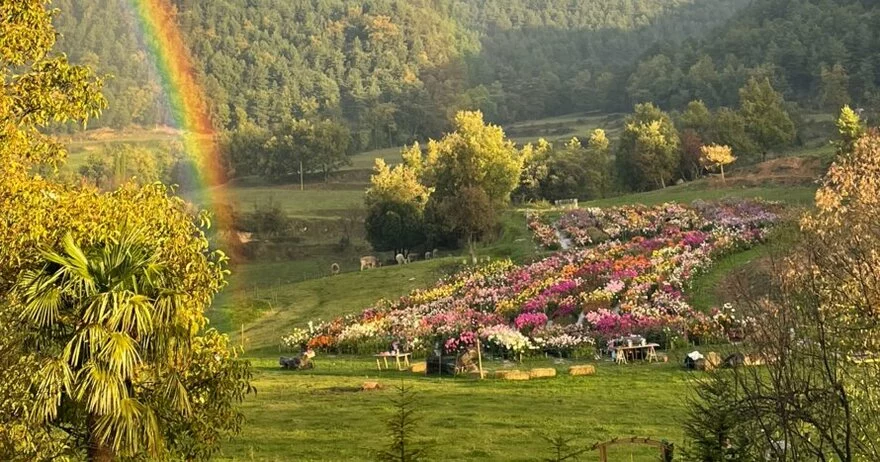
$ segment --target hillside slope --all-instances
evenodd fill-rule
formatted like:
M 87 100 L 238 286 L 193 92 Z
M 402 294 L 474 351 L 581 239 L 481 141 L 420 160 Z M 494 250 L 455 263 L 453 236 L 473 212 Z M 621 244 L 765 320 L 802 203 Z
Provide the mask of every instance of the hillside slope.
M 265 126 L 291 116 L 321 115 L 345 120 L 352 130 L 356 149 L 391 146 L 441 132 L 451 113 L 460 108 L 481 108 L 492 121 L 503 122 L 626 104 L 613 96 L 617 94 L 615 75 L 658 41 L 675 42 L 700 35 L 722 24 L 749 0 L 556 0 L 539 2 L 524 0 L 313 0 L 309 1 L 175 0 L 178 20 L 211 99 L 217 126 L 233 128 L 247 120 Z M 147 125 L 171 121 L 153 65 L 137 18 L 127 0 L 59 0 L 53 4 L 62 11 L 55 21 L 62 36 L 59 45 L 75 61 L 88 63 L 109 75 L 107 91 L 111 106 L 96 124 L 117 127 L 132 123 Z
M 738 99 L 738 90 L 750 75 L 762 75 L 770 77 L 775 88 L 783 92 L 787 99 L 796 101 L 807 107 L 835 111 L 847 103 L 854 103 L 876 112 L 880 106 L 880 55 L 877 51 L 880 44 L 880 3 L 870 0 L 762 0 L 752 2 L 729 21 L 702 40 L 688 42 L 679 47 L 655 48 L 642 57 L 628 81 L 628 95 L 635 100 L 651 100 L 667 107 L 680 107 L 692 99 L 701 99 L 710 105 L 734 105 Z M 663 76 L 660 84 L 652 76 Z

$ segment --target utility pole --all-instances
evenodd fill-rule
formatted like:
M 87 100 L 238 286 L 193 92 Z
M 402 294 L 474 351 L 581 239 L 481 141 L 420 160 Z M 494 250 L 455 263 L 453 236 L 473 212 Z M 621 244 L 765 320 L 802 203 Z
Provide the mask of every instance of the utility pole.
M 300 175 L 301 191 L 304 191 L 304 180 L 303 163 L 301 159 L 300 163 L 300 167 L 299 171 Z

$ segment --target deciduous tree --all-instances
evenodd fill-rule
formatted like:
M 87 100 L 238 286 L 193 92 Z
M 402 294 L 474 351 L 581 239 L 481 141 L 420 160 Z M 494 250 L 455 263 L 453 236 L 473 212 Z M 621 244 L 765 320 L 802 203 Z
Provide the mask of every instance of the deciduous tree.
M 766 158 L 766 152 L 784 147 L 792 143 L 796 136 L 796 128 L 790 116 L 785 107 L 785 102 L 781 94 L 774 90 L 768 78 L 759 79 L 753 78 L 748 81 L 746 86 L 740 90 L 740 112 L 744 120 L 747 132 L 760 148 L 762 153 L 762 158 Z
M 620 178 L 633 190 L 645 190 L 652 187 L 664 188 L 673 178 L 680 161 L 679 136 L 669 116 L 651 103 L 636 105 L 634 114 L 628 117 L 617 151 L 617 166 Z
M 732 163 L 736 160 L 730 147 L 725 145 L 707 145 L 700 148 L 701 154 L 700 161 L 705 167 L 714 168 L 719 168 L 722 176 L 722 181 L 726 181 L 724 173 L 724 166 Z

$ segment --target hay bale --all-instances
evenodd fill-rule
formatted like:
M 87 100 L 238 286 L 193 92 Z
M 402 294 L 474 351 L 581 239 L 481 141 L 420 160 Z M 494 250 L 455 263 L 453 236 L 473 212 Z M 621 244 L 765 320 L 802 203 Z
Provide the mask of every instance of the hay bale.
M 760 366 L 765 364 L 764 359 L 758 356 L 754 356 L 746 355 L 744 358 L 743 364 L 746 366 Z
M 556 369 L 552 368 L 536 368 L 529 371 L 529 375 L 530 379 L 543 378 L 548 378 L 555 377 L 557 373 Z
M 425 374 L 427 369 L 427 362 L 423 361 L 421 362 L 417 362 L 412 364 L 411 368 L 411 372 L 414 373 L 421 374 Z
M 478 371 L 471 371 L 467 372 L 467 376 L 470 378 L 475 379 L 480 379 L 484 378 L 485 374 L 485 371 L 483 376 L 482 377 L 480 371 L 476 370 Z
M 584 376 L 593 375 L 597 372 L 593 365 L 574 365 L 569 367 L 568 373 L 573 376 Z
M 495 378 L 503 380 L 529 380 L 530 378 L 529 373 L 524 371 L 516 370 L 505 370 L 501 371 L 495 371 Z
M 380 390 L 383 388 L 381 384 L 377 382 L 367 381 L 362 384 L 362 386 L 361 390 L 363 391 L 367 391 Z
M 722 358 L 718 353 L 714 352 L 709 352 L 706 357 L 706 361 L 705 368 L 708 372 L 716 369 L 720 367 L 722 363 Z

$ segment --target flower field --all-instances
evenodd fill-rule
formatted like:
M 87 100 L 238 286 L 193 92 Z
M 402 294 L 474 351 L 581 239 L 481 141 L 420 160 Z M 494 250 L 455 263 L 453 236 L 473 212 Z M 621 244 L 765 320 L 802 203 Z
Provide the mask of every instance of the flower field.
M 697 202 L 692 205 L 666 204 L 654 207 L 633 206 L 605 209 L 583 209 L 571 211 L 551 222 L 533 215 L 528 221 L 537 243 L 548 248 L 559 248 L 561 238 L 570 240 L 576 247 L 523 266 L 504 260 L 462 270 L 430 287 L 393 301 L 384 300 L 356 315 L 310 324 L 308 329 L 298 329 L 282 340 L 290 345 L 306 344 L 328 352 L 371 353 L 386 350 L 394 341 L 412 351 L 427 351 L 439 346 L 448 353 L 470 349 L 479 339 L 483 348 L 502 357 L 541 352 L 558 355 L 589 355 L 610 339 L 634 333 L 664 345 L 686 336 L 690 339 L 725 338 L 737 319 L 728 306 L 711 313 L 695 312 L 683 296 L 694 277 L 707 270 L 718 257 L 742 250 L 764 240 L 770 227 L 779 220 L 776 204 L 756 201 L 726 201 L 709 203 Z

